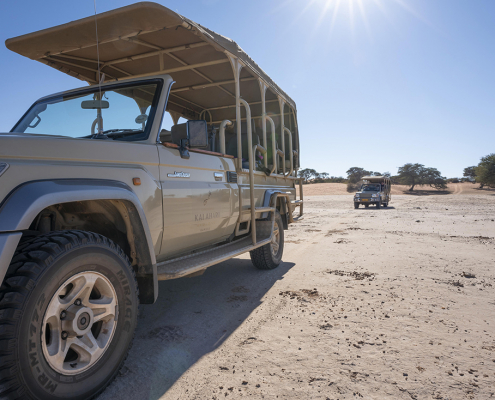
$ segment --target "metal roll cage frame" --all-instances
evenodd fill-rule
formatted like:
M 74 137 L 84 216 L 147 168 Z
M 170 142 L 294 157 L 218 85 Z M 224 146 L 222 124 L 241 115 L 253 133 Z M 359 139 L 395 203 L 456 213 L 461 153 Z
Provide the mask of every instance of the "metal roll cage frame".
M 298 152 L 293 149 L 292 132 L 284 124 L 284 111 L 285 102 L 280 96 L 278 97 L 281 113 L 281 141 L 282 149 L 277 148 L 275 122 L 266 112 L 266 91 L 268 87 L 262 79 L 258 78 L 261 93 L 263 145 L 253 143 L 253 139 L 251 111 L 249 104 L 240 95 L 240 73 L 243 66 L 239 59 L 227 53 L 232 66 L 234 75 L 236 106 L 237 144 L 237 158 L 236 164 L 237 174 L 249 174 L 250 203 L 251 205 L 249 210 L 250 218 L 245 229 L 241 231 L 240 226 L 244 213 L 242 209 L 242 196 L 239 192 L 239 207 L 240 211 L 235 234 L 239 235 L 247 233 L 251 227 L 251 234 L 253 245 L 257 244 L 256 231 L 256 216 L 271 211 L 272 232 L 277 200 L 279 196 L 285 199 L 289 213 L 289 222 L 293 222 L 303 218 L 303 197 L 302 178 L 297 178 L 297 170 L 294 170 L 294 158 L 298 156 Z M 274 196 L 275 200 L 269 207 L 255 207 L 254 188 L 255 162 L 254 158 L 257 150 L 264 155 L 264 166 L 268 169 L 267 148 L 267 121 L 270 122 L 273 165 L 270 172 L 270 176 L 297 181 L 299 182 L 299 189 L 300 199 L 292 202 L 288 193 L 278 193 Z M 247 129 L 249 170 L 245 171 L 242 167 L 242 145 L 241 122 L 241 105 L 245 108 Z M 225 154 L 225 128 L 233 125 L 232 121 L 224 120 L 220 122 L 219 137 L 220 152 Z M 286 169 L 285 146 L 285 134 L 289 135 L 289 151 L 290 169 L 286 174 Z M 282 174 L 274 173 L 279 171 L 279 157 L 282 157 Z M 293 213 L 295 207 L 299 207 L 299 216 L 294 218 Z

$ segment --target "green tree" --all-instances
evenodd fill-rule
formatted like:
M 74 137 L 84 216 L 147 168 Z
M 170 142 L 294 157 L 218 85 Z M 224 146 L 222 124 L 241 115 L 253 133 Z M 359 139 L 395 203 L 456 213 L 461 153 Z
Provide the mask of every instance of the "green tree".
M 472 166 L 464 168 L 463 172 L 463 176 L 467 178 L 474 183 L 476 180 L 476 166 Z
M 348 181 L 349 179 L 349 183 L 354 184 L 360 181 L 363 176 L 371 175 L 374 172 L 365 170 L 363 168 L 357 167 L 351 167 L 347 172 L 346 170 Z
M 306 184 L 309 179 L 317 177 L 319 175 L 317 171 L 313 169 L 305 168 L 307 169 L 303 169 L 298 172 L 299 177 L 301 177 L 305 180 Z
M 480 162 L 475 169 L 476 177 L 476 182 L 480 183 L 480 188 L 483 188 L 485 186 L 491 187 L 495 187 L 495 152 L 484 157 L 482 157 Z
M 428 168 L 421 164 L 415 163 L 417 164 L 408 163 L 399 168 L 397 177 L 400 183 L 411 186 L 409 191 L 413 191 L 415 186 L 421 186 L 428 185 L 437 189 L 446 189 L 446 178 L 441 176 L 440 172 L 435 168 Z

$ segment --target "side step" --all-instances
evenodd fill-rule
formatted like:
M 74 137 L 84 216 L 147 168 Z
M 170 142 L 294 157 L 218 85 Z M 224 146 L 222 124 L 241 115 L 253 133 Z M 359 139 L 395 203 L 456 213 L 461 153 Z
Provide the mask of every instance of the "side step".
M 271 237 L 260 237 L 254 246 L 250 236 L 230 243 L 200 252 L 170 260 L 157 264 L 157 270 L 158 280 L 166 280 L 179 278 L 188 275 L 242 254 L 267 244 L 271 242 Z

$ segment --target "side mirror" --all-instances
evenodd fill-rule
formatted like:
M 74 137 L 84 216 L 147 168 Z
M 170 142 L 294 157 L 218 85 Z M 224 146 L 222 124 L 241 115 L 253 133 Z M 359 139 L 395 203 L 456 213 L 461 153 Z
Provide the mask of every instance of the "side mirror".
M 208 145 L 208 139 L 207 124 L 205 120 L 188 120 L 187 123 L 187 135 L 189 143 L 189 148 L 206 148 Z

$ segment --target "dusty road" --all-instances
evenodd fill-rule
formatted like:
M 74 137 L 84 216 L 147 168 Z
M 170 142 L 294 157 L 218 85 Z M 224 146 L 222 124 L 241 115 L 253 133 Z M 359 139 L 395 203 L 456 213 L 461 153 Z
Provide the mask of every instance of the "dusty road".
M 203 276 L 160 283 L 160 296 L 156 305 L 143 307 L 134 344 L 122 373 L 98 400 L 121 399 L 218 399 L 247 397 L 255 399 L 495 399 L 495 194 L 479 195 L 395 196 L 389 208 L 378 210 L 371 208 L 354 210 L 351 196 L 308 196 L 305 220 L 293 225 L 286 233 L 285 262 L 274 271 L 257 271 L 246 256 L 210 268 Z

